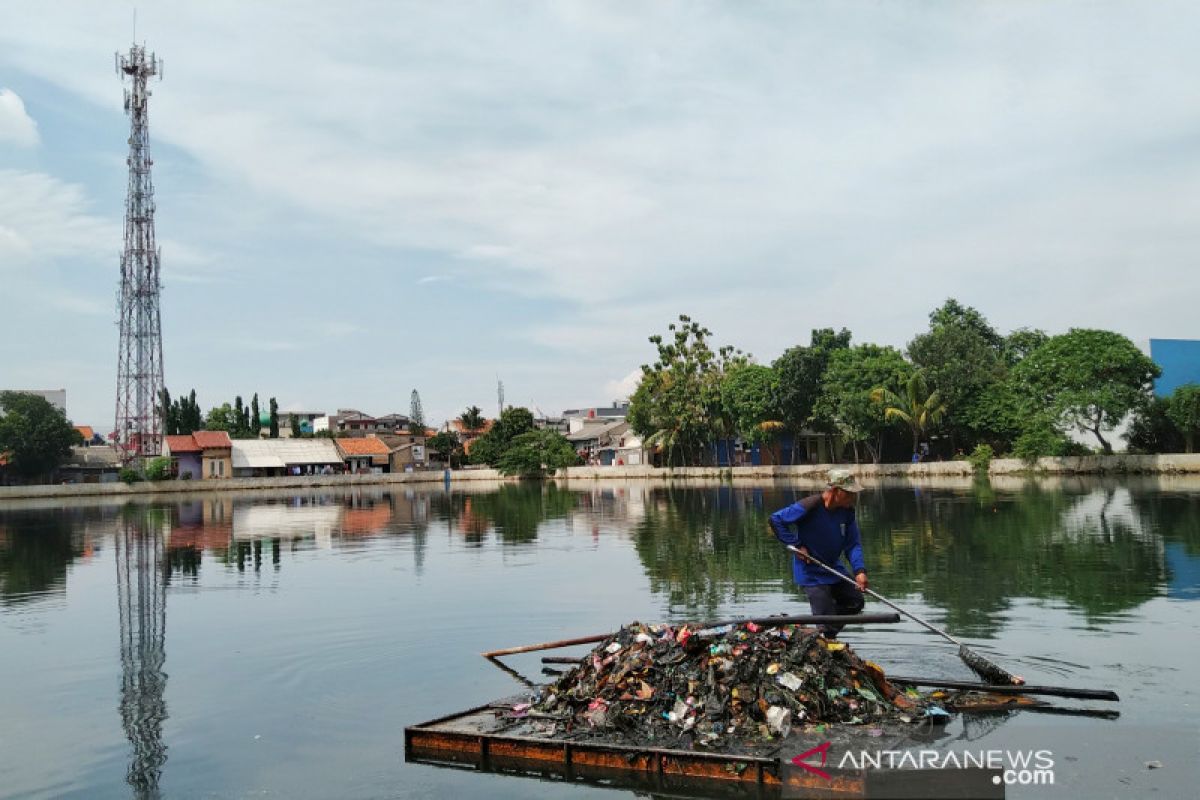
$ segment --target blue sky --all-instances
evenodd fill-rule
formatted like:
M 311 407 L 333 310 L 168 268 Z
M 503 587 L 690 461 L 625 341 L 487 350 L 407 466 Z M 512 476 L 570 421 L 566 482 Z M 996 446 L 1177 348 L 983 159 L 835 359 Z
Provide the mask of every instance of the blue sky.
M 165 61 L 164 79 L 152 87 L 151 130 L 164 284 L 162 303 L 165 369 L 173 393 L 195 387 L 205 408 L 241 394 L 276 395 L 284 409 L 407 411 L 411 389 L 419 389 L 431 422 L 475 404 L 494 412 L 496 376 L 504 380 L 507 401 L 547 411 L 605 403 L 629 391 L 637 367 L 653 356 L 646 339 L 683 311 L 766 362 L 820 326 L 850 327 L 858 340 L 903 346 L 947 295 L 980 308 L 999 329 L 1108 327 L 1137 340 L 1196 337 L 1194 264 L 1200 243 L 1199 11 L 1187 3 L 507 3 L 159 3 L 138 9 L 137 36 Z M 133 4 L 0 2 L 0 279 L 5 287 L 5 336 L 0 337 L 0 386 L 66 389 L 74 421 L 110 429 L 115 388 L 115 312 L 128 128 L 112 55 L 132 41 Z

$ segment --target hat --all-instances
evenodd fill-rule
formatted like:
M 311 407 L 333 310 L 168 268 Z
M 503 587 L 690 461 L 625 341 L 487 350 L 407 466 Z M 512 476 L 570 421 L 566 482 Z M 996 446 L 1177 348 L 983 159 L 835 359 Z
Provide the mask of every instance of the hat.
M 849 470 L 843 469 L 831 469 L 828 474 L 828 484 L 830 488 L 838 488 L 851 493 L 855 493 L 859 491 L 861 487 Z

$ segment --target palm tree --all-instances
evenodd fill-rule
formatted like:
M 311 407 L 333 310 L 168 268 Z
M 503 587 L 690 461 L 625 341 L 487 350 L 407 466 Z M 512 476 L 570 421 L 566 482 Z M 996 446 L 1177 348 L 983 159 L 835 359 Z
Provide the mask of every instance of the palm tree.
M 884 387 L 877 387 L 871 391 L 871 400 L 885 405 L 885 417 L 888 421 L 899 419 L 910 427 L 913 437 L 913 453 L 918 451 L 920 439 L 930 427 L 940 421 L 946 409 L 946 405 L 937 390 L 929 392 L 923 370 L 915 370 L 905 384 L 903 397 Z
M 467 433 L 473 433 L 481 429 L 485 425 L 485 420 L 479 407 L 475 406 L 470 406 L 464 413 L 460 415 L 459 419 Z

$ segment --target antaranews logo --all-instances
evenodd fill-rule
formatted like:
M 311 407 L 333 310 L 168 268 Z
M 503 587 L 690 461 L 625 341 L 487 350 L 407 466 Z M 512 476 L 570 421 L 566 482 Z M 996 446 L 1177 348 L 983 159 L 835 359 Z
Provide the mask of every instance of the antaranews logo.
M 800 783 L 812 786 L 813 776 L 827 782 L 834 782 L 834 769 L 840 777 L 851 778 L 869 776 L 886 784 L 889 778 L 903 779 L 919 778 L 928 780 L 931 789 L 951 778 L 956 786 L 963 786 L 959 778 L 971 777 L 973 785 L 1051 786 L 1055 782 L 1053 753 L 1049 749 L 1027 750 L 991 749 L 987 750 L 871 749 L 846 750 L 838 756 L 831 754 L 832 742 L 826 741 L 801 753 L 782 759 L 785 774 L 790 767 Z

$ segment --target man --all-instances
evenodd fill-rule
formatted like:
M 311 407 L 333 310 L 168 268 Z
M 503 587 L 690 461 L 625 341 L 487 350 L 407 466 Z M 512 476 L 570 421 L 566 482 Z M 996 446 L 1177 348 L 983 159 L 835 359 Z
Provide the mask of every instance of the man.
M 811 612 L 816 615 L 846 615 L 860 613 L 864 606 L 864 592 L 869 586 L 863 558 L 859 531 L 855 518 L 854 507 L 859 486 L 852 474 L 843 468 L 829 471 L 827 488 L 821 494 L 809 496 L 770 515 L 770 524 L 777 538 L 785 544 L 797 547 L 805 556 L 810 555 L 848 576 L 846 569 L 839 563 L 843 556 L 849 561 L 858 588 L 798 555 L 793 560 L 793 575 L 795 582 L 803 587 L 810 604 Z M 843 625 L 828 625 L 821 628 L 826 638 L 835 638 Z

